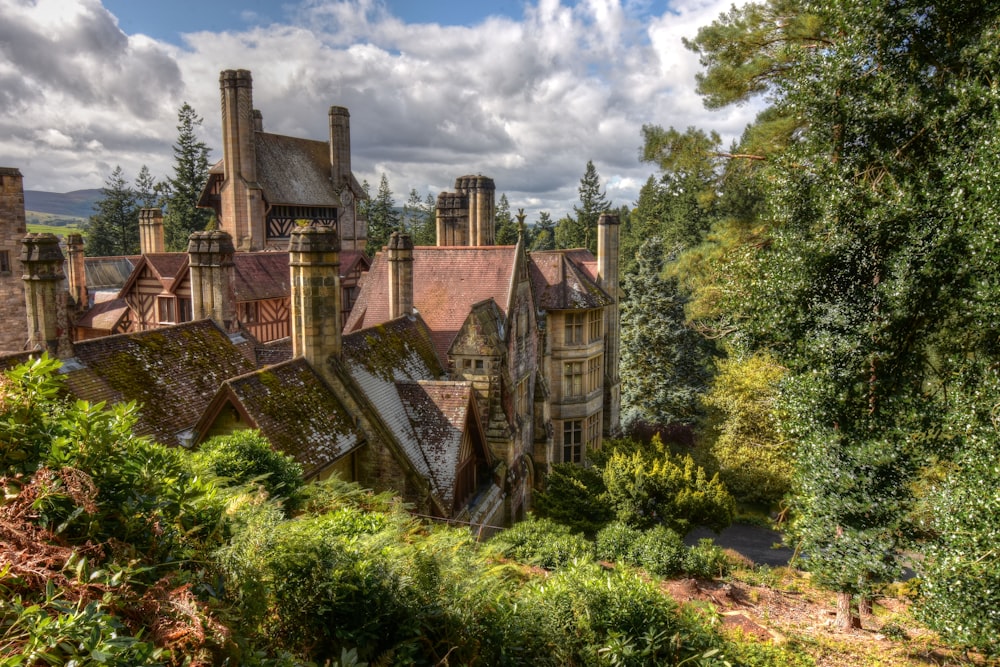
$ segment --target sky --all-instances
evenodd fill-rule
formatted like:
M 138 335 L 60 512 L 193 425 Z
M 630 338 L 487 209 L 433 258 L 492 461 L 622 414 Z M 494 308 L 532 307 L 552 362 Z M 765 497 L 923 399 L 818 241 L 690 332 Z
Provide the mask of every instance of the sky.
M 211 161 L 222 158 L 218 74 L 227 68 L 252 71 L 254 107 L 262 112 L 265 131 L 320 140 L 328 139 L 328 108 L 335 104 L 351 110 L 352 170 L 376 189 L 382 174 L 386 174 L 398 206 L 413 188 L 423 197 L 453 188 L 455 178 L 469 173 L 491 176 L 514 210 L 524 208 L 531 223 L 543 209 L 556 219 L 571 211 L 588 159 L 593 161 L 612 204 L 634 205 L 640 188 L 656 167 L 638 161 L 643 124 L 717 130 L 727 142 L 739 136 L 757 111 L 752 105 L 708 112 L 695 90 L 698 58 L 680 43 L 729 9 L 731 0 L 199 0 L 0 0 L 0 166 L 20 168 L 26 189 L 62 192 L 102 186 L 117 165 L 131 181 L 146 164 L 158 180 L 171 174 L 178 108 L 188 101 L 203 119 L 198 136 L 212 149 Z

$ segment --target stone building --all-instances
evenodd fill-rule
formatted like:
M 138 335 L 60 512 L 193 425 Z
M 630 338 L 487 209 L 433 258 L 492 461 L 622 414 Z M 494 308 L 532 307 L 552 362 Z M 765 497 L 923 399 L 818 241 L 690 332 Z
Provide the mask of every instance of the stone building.
M 26 233 L 26 228 L 22 173 L 16 168 L 0 167 L 0 351 L 18 351 L 24 349 L 29 337 L 26 321 L 24 285 L 20 261 L 21 241 Z
M 214 209 L 220 229 L 229 233 L 238 251 L 253 251 L 287 248 L 292 228 L 300 221 L 337 226 L 344 250 L 363 250 L 367 239 L 367 223 L 357 214 L 357 201 L 366 195 L 351 170 L 350 116 L 346 107 L 332 106 L 329 110 L 329 140 L 321 141 L 285 136 L 264 132 L 261 112 L 253 108 L 251 72 L 245 70 L 225 70 L 220 75 L 223 140 L 223 157 L 212 169 L 198 206 Z

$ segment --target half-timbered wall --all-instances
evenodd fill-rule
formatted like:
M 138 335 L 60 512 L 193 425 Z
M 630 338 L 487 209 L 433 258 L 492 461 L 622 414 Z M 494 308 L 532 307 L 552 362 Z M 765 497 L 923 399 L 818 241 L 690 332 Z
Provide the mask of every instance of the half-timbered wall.
M 335 225 L 337 221 L 337 209 L 333 207 L 325 207 L 281 206 L 275 205 L 268 211 L 266 227 L 267 241 L 287 241 L 290 237 L 291 231 L 295 228 L 297 221 L 304 220 L 314 224 Z
M 264 343 L 290 336 L 290 314 L 288 297 L 264 300 L 241 302 L 237 303 L 237 315 L 240 322 L 259 342 Z

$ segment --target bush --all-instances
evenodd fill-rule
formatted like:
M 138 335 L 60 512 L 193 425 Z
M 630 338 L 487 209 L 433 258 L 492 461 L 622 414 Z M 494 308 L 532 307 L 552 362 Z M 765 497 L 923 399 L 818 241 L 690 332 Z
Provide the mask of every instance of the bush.
M 638 564 L 640 542 L 644 536 L 643 532 L 639 530 L 621 522 L 615 522 L 608 525 L 597 533 L 595 542 L 597 558 L 602 560 L 632 564 Z
M 712 540 L 706 538 L 699 540 L 698 544 L 689 548 L 684 558 L 684 571 L 693 576 L 707 579 L 723 576 L 729 572 L 730 562 L 723 549 L 714 544 Z
M 605 487 L 599 470 L 570 463 L 558 463 L 552 465 L 545 481 L 545 489 L 535 494 L 534 505 L 538 515 L 567 526 L 574 532 L 581 532 L 591 537 L 614 518 L 614 512 L 604 496 Z
M 194 456 L 195 463 L 206 467 L 215 475 L 232 484 L 242 484 L 252 481 L 259 481 L 271 496 L 294 497 L 303 484 L 301 466 L 291 457 L 274 450 L 266 439 L 257 430 L 239 430 L 230 435 L 212 438 L 202 444 Z
M 595 557 L 592 543 L 582 535 L 572 533 L 569 528 L 546 519 L 540 519 L 530 516 L 527 520 L 519 523 L 499 534 L 491 540 L 490 544 L 499 549 L 504 556 L 520 562 L 539 566 L 548 569 L 557 569 L 576 559 L 591 560 Z
M 663 577 L 672 576 L 684 571 L 686 560 L 686 549 L 680 536 L 661 524 L 645 532 L 640 539 L 637 550 L 638 556 L 638 564 L 652 574 Z

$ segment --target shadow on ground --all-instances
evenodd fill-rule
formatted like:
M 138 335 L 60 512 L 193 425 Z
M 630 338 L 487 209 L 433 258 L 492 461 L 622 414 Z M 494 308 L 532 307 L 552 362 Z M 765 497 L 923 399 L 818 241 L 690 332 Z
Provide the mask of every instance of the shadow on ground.
M 736 551 L 755 563 L 774 567 L 787 565 L 793 554 L 791 549 L 782 545 L 782 536 L 779 532 L 758 526 L 734 524 L 717 534 L 706 528 L 697 528 L 686 536 L 684 540 L 687 545 L 694 545 L 701 538 L 711 538 L 718 546 Z M 781 545 L 776 549 L 773 545 Z

